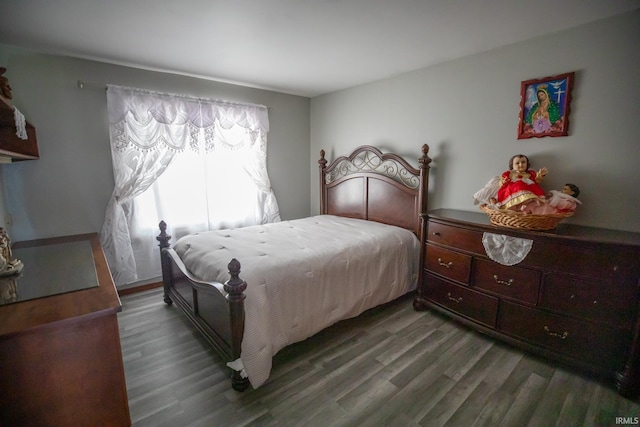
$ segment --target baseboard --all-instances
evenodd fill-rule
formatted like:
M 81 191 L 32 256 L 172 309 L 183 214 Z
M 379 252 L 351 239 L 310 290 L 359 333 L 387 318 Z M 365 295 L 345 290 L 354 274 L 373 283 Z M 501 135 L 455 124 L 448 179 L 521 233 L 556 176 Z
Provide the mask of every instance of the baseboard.
M 119 296 L 122 296 L 144 291 L 161 287 L 164 285 L 160 280 L 159 282 L 154 282 L 137 285 L 124 288 L 118 289 Z

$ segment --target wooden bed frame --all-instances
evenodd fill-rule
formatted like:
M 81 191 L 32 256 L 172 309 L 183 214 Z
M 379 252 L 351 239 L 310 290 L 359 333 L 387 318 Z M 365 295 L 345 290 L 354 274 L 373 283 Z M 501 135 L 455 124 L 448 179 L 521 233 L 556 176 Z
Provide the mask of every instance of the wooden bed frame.
M 348 156 L 337 157 L 328 167 L 324 149 L 320 153 L 320 213 L 369 220 L 399 226 L 413 231 L 422 242 L 425 234 L 428 191 L 428 180 L 430 159 L 428 155 L 429 146 L 424 144 L 419 162 L 419 168 L 414 168 L 398 154 L 384 153 L 372 146 L 360 146 Z M 159 240 L 164 292 L 164 302 L 170 305 L 175 302 L 206 340 L 221 356 L 227 363 L 240 358 L 242 338 L 244 331 L 244 291 L 248 285 L 239 277 L 240 263 L 234 257 L 228 265 L 230 279 L 223 284 L 202 281 L 191 275 L 170 245 L 171 236 L 166 233 L 166 223 L 161 220 Z M 250 384 L 237 370 L 232 370 L 232 387 L 238 391 L 244 391 Z M 421 256 L 420 278 L 422 275 L 422 253 Z M 238 254 L 238 259 L 242 259 L 242 254 Z

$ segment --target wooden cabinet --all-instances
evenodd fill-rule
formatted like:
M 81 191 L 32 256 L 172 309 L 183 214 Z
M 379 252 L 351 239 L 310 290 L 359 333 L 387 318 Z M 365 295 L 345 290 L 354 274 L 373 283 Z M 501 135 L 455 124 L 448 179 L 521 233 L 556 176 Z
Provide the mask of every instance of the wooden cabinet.
M 0 426 L 34 425 L 81 426 L 127 426 L 131 424 L 130 419 L 117 317 L 121 305 L 96 233 L 75 236 L 17 243 L 13 247 L 13 256 L 24 263 L 24 270 L 18 278 L 3 278 L 3 298 L 0 307 L 0 391 Z
M 560 224 L 555 231 L 535 232 L 493 226 L 484 214 L 444 209 L 429 212 L 423 246 L 421 281 L 414 304 L 415 309 L 432 308 L 491 336 L 551 359 L 567 363 L 614 380 L 621 394 L 631 396 L 640 392 L 640 234 L 565 224 Z M 530 252 L 519 262 L 509 266 L 488 257 L 483 241 L 486 232 L 532 241 Z

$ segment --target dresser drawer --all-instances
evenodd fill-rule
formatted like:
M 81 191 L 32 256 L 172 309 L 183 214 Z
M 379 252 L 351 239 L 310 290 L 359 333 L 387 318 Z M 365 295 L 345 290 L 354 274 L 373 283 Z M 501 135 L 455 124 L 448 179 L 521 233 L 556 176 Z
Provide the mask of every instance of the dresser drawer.
M 514 266 L 505 266 L 495 262 L 483 259 L 476 258 L 472 276 L 472 282 L 473 286 L 499 295 L 504 297 L 514 299 L 532 305 L 537 304 L 540 279 L 540 272 L 526 269 Z
M 468 283 L 471 267 L 471 256 L 460 253 L 433 245 L 426 245 L 426 256 L 425 265 L 428 270 L 432 272 L 462 283 Z
M 628 348 L 631 337 L 630 331 L 555 315 L 512 303 L 502 301 L 500 305 L 499 326 L 500 331 L 528 342 L 565 355 L 575 359 L 579 359 L 600 367 L 615 368 L 621 368 L 624 364 L 626 357 L 625 349 Z
M 465 287 L 450 283 L 430 274 L 426 274 L 423 288 L 426 292 L 422 296 L 456 313 L 495 329 L 498 307 L 498 299 L 469 289 Z
M 638 291 L 637 285 L 623 285 L 589 281 L 572 276 L 556 274 L 545 275 L 541 294 L 540 305 L 555 311 L 613 324 L 629 328 L 633 327 L 637 309 Z
M 483 233 L 443 224 L 436 222 L 428 221 L 428 233 L 427 240 L 435 243 L 478 254 L 486 254 L 482 242 L 482 237 Z
M 536 242 L 530 254 L 523 262 L 550 271 L 584 277 L 596 281 L 611 283 L 637 283 L 640 276 L 640 252 L 634 249 L 605 244 L 601 244 L 596 247 L 592 245 L 568 245 L 545 242 Z

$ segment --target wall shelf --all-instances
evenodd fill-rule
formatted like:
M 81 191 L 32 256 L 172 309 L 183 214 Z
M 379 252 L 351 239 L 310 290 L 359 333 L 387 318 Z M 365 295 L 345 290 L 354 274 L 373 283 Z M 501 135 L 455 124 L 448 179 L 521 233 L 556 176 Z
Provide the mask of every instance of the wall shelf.
M 25 140 L 18 138 L 16 134 L 16 128 L 14 114 L 14 108 L 2 99 L 0 99 L 0 163 L 7 163 L 19 160 L 30 160 L 39 158 L 39 153 L 35 127 L 27 121 L 26 125 L 27 139 Z

